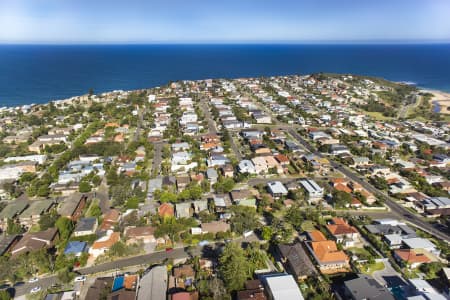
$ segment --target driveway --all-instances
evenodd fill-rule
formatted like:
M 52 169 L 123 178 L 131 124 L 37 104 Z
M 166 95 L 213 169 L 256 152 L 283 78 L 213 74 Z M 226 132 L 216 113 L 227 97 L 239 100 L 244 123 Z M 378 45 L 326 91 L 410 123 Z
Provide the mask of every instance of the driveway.
M 383 263 L 384 263 L 385 269 L 384 270 L 376 271 L 372 274 L 373 278 L 382 285 L 385 286 L 390 287 L 394 287 L 402 285 L 406 285 L 406 284 L 400 273 L 397 272 L 392 266 L 388 260 L 389 259 L 382 259 Z

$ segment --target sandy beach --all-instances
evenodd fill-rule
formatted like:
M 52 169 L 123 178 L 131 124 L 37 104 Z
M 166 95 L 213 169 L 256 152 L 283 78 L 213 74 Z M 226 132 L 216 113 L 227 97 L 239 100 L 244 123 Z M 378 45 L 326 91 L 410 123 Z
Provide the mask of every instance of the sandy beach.
M 425 91 L 433 94 L 434 96 L 430 101 L 434 104 L 438 104 L 440 109 L 440 113 L 445 114 L 449 114 L 450 116 L 450 93 L 448 93 L 436 90 L 423 90 Z

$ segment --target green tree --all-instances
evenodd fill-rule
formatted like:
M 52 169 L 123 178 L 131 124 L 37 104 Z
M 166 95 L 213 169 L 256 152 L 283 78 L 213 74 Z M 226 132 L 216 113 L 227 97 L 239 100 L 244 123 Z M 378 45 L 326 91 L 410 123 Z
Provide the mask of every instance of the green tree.
M 255 229 L 258 225 L 257 213 L 255 209 L 251 207 L 241 206 L 233 206 L 231 209 L 232 212 L 231 223 L 232 230 L 240 234 L 246 231 Z
M 216 182 L 213 186 L 216 192 L 221 193 L 228 193 L 232 191 L 235 185 L 235 180 L 234 182 L 233 178 L 226 178 L 220 177 L 218 182 Z
M 102 214 L 101 208 L 99 207 L 98 200 L 94 202 L 90 205 L 89 211 L 88 209 L 87 216 L 90 217 L 95 217 L 97 218 L 101 216 Z
M 301 226 L 304 220 L 303 217 L 301 209 L 297 206 L 292 206 L 286 211 L 285 220 L 291 224 L 295 229 L 300 230 L 301 230 Z
M 74 228 L 74 226 L 73 222 L 69 219 L 65 217 L 61 217 L 56 221 L 55 225 L 58 229 L 61 240 L 67 240 L 70 236 Z
M 23 233 L 25 231 L 21 225 L 13 220 L 14 219 L 8 219 L 7 222 L 7 233 L 8 235 L 19 234 Z
M 0 300 L 8 300 L 12 299 L 10 294 L 5 290 L 1 290 L 0 293 Z
M 91 183 L 90 185 L 89 181 L 85 180 L 81 180 L 79 184 L 79 192 L 84 193 L 90 192 L 92 190 Z
M 226 287 L 229 292 L 239 290 L 243 288 L 245 282 L 249 276 L 250 266 L 244 251 L 238 244 L 234 243 L 228 243 L 225 247 L 219 259 L 219 273 L 224 282 Z
M 438 277 L 437 273 L 441 270 L 443 266 L 442 263 L 438 262 L 432 262 L 430 263 L 422 264 L 419 268 L 421 272 L 425 273 L 427 278 L 430 279 L 432 279 Z
M 115 257 L 121 257 L 126 255 L 127 253 L 127 246 L 121 241 L 120 241 L 111 246 L 111 247 L 108 253 L 110 256 Z
M 40 230 L 42 230 L 43 231 L 48 229 L 54 227 L 57 219 L 58 219 L 58 215 L 56 211 L 57 210 L 53 210 L 48 213 L 43 214 L 40 218 L 38 223 L 39 225 Z
M 334 191 L 332 195 L 335 208 L 336 207 L 346 207 L 346 205 L 350 204 L 352 199 L 351 193 L 350 195 L 349 193 L 342 191 Z
M 42 197 L 47 197 L 50 193 L 50 189 L 48 184 L 42 183 L 41 184 L 37 190 L 37 196 Z
M 159 196 L 159 200 L 161 203 L 172 202 L 172 203 L 177 202 L 177 195 L 169 191 L 162 191 Z
M 129 198 L 126 203 L 126 207 L 129 209 L 137 209 L 139 206 L 139 202 L 140 202 L 138 197 L 132 196 L 134 197 Z
M 63 283 L 70 283 L 74 279 L 75 275 L 74 271 L 73 273 L 70 267 L 65 267 L 57 272 L 58 279 Z
M 273 232 L 271 227 L 269 226 L 264 226 L 262 230 L 262 231 L 261 235 L 263 239 L 267 241 L 271 239 Z

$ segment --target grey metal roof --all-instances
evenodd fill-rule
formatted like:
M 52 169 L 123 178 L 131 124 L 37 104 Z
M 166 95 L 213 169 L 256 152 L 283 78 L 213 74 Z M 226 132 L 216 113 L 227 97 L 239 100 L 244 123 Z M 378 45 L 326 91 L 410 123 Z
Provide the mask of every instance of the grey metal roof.
M 154 300 L 166 300 L 167 282 L 168 281 L 167 268 L 166 266 L 156 266 L 151 269 L 147 274 L 143 275 L 140 280 L 137 292 L 137 300 L 145 300 L 149 299 Z
M 26 201 L 22 201 L 16 200 L 8 204 L 0 213 L 0 219 L 4 219 L 9 218 L 7 219 L 13 218 L 17 215 L 24 211 L 28 204 Z
M 344 282 L 347 292 L 351 295 L 351 299 L 360 300 L 368 299 L 375 300 L 394 300 L 394 298 L 386 288 L 382 286 L 378 283 L 370 276 L 366 275 L 358 274 L 358 278 L 350 280 Z
M 20 218 L 29 218 L 36 215 L 40 215 L 49 210 L 50 207 L 54 204 L 54 200 L 39 200 L 35 201 L 32 201 L 27 209 L 20 214 Z

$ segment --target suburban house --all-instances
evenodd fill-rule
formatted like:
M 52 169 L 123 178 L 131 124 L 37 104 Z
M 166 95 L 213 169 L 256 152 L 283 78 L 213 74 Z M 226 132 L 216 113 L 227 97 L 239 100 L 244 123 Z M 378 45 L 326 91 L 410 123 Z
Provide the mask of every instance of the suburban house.
M 121 214 L 119 210 L 117 209 L 111 209 L 103 216 L 103 220 L 101 225 L 100 226 L 100 231 L 104 231 L 113 230 L 115 225 L 120 221 Z
M 200 212 L 208 209 L 208 203 L 206 199 L 204 200 L 197 200 L 179 203 L 175 204 L 175 216 L 178 218 L 188 218 L 194 216 L 194 214 L 196 214 L 200 213 Z
M 264 276 L 263 281 L 266 287 L 266 290 L 268 295 L 268 299 L 273 300 L 285 300 L 289 299 L 304 300 L 304 298 L 298 285 L 296 281 L 293 276 L 288 274 L 282 273 L 277 273 Z
M 158 212 L 159 216 L 164 217 L 173 217 L 174 215 L 174 208 L 172 204 L 168 203 L 162 203 L 158 208 Z
M 137 243 L 141 241 L 144 243 L 153 243 L 157 242 L 157 240 L 154 235 L 154 231 L 155 231 L 154 227 L 150 226 L 142 226 L 138 227 L 126 227 L 124 231 L 124 235 L 126 239 L 126 243 L 129 244 Z
M 7 223 L 8 219 L 14 219 L 24 211 L 28 206 L 28 205 L 27 201 L 20 200 L 16 200 L 11 203 L 8 204 L 0 213 L 0 229 L 4 231 L 7 229 Z
M 267 183 L 268 192 L 275 198 L 279 198 L 285 196 L 287 196 L 288 192 L 288 191 L 283 184 L 279 181 L 272 181 Z
M 308 255 L 305 250 L 301 244 L 297 242 L 293 244 L 278 244 L 277 249 L 282 261 L 285 266 L 286 270 L 295 277 L 298 281 L 303 280 L 309 277 L 315 277 L 318 275 L 314 265 L 311 261 Z
M 12 256 L 17 256 L 21 254 L 36 251 L 42 249 L 47 249 L 53 247 L 58 236 L 58 230 L 55 228 L 46 229 L 48 230 L 32 233 L 26 233 L 18 243 L 12 248 L 11 253 Z
M 234 204 L 246 206 L 255 207 L 256 209 L 256 201 L 255 197 L 252 193 L 251 191 L 246 189 L 247 190 L 235 190 L 230 192 L 230 195 L 232 200 Z
M 355 227 L 349 225 L 343 218 L 338 218 L 336 217 L 332 219 L 332 223 L 326 226 L 327 229 L 334 238 L 336 242 L 341 244 L 345 247 L 351 247 L 360 242 L 360 235 L 358 231 Z
M 74 255 L 75 257 L 79 257 L 85 252 L 86 252 L 88 247 L 86 242 L 74 241 L 69 241 L 64 251 L 64 254 L 67 255 Z
M 316 203 L 322 199 L 324 194 L 324 189 L 317 184 L 314 180 L 308 179 L 304 179 L 299 181 L 299 182 L 306 192 L 308 196 L 308 201 L 311 203 Z
M 79 219 L 72 235 L 76 237 L 81 236 L 96 234 L 95 233 L 98 225 L 97 218 L 93 217 L 88 217 L 90 218 L 83 218 Z
M 412 269 L 416 268 L 425 263 L 429 263 L 437 260 L 432 254 L 427 251 L 423 249 L 395 249 L 394 252 L 394 258 L 399 262 L 401 266 L 405 266 Z
M 263 286 L 260 280 L 256 279 L 254 280 L 247 280 L 245 283 L 245 289 L 237 292 L 236 299 L 239 300 L 267 300 L 267 298 L 264 292 L 265 291 Z
M 5 235 L 1 237 L 0 238 L 0 256 L 2 256 L 5 254 L 10 252 L 11 250 L 21 238 L 20 235 L 15 234 L 13 235 Z
M 369 275 L 358 274 L 357 278 L 345 281 L 344 284 L 345 289 L 344 291 L 346 299 L 357 300 L 369 299 L 378 300 L 395 300 L 395 299 L 387 288 L 381 285 Z
M 72 221 L 76 221 L 81 217 L 82 213 L 83 210 L 87 202 L 88 197 L 85 195 L 78 193 L 74 193 L 68 197 L 63 200 L 58 209 L 58 214 L 64 217 L 66 217 L 72 220 Z
M 349 258 L 344 252 L 337 249 L 337 244 L 333 241 L 327 240 L 323 234 L 319 231 L 315 230 L 315 231 L 309 233 L 310 237 L 315 238 L 311 241 L 306 242 L 307 247 L 313 256 L 318 265 L 321 272 L 325 274 L 330 274 L 342 272 L 346 272 L 349 267 Z
M 38 224 L 38 223 L 40 219 L 41 215 L 49 211 L 52 206 L 53 206 L 54 202 L 53 200 L 35 200 L 37 201 L 32 201 L 30 205 L 20 214 L 19 219 L 20 224 L 28 228 L 34 225 Z
M 110 248 L 110 247 L 116 243 L 120 240 L 120 234 L 121 233 L 117 232 L 108 231 L 106 235 L 95 241 L 89 249 L 89 254 L 96 258 L 101 255 L 106 253 Z
M 140 280 L 137 289 L 137 295 L 136 300 L 145 300 L 149 299 L 156 300 L 166 300 L 167 298 L 166 294 L 167 290 L 168 282 L 167 268 L 164 264 L 163 266 L 156 266 L 150 269 L 150 271 L 144 274 Z
M 230 224 L 227 223 L 222 221 L 211 221 L 213 222 L 206 223 L 202 223 L 201 226 L 202 233 L 213 233 L 215 234 L 219 232 L 226 232 L 231 230 Z

